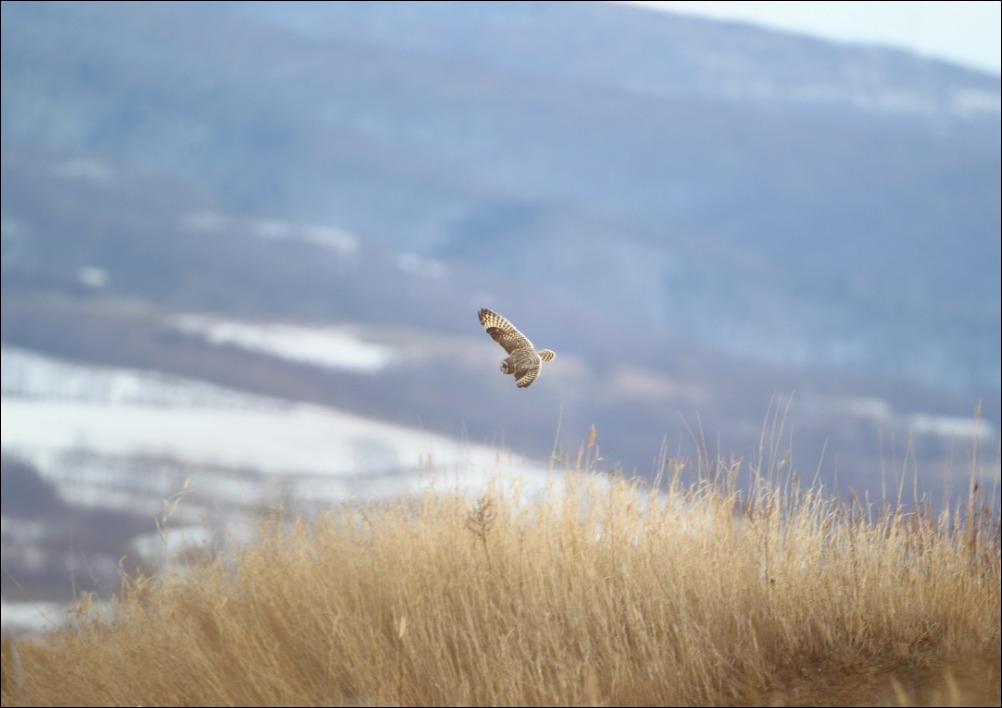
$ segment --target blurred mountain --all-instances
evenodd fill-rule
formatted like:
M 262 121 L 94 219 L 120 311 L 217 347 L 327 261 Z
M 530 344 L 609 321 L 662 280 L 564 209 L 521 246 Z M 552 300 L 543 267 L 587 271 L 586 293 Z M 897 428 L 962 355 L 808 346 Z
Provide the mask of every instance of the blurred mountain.
M 979 398 L 988 422 L 998 425 L 1000 378 L 1000 79 L 887 49 L 836 45 L 738 24 L 704 21 L 602 3 L 4 3 L 2 7 L 3 341 L 82 360 L 162 368 L 268 394 L 303 398 L 483 440 L 507 425 L 534 455 L 550 449 L 558 416 L 576 437 L 598 420 L 616 459 L 647 472 L 659 440 L 695 417 L 742 444 L 755 440 L 773 393 L 875 397 L 900 410 L 969 416 Z M 471 337 L 409 369 L 376 378 L 323 372 L 204 342 L 162 326 L 162 317 L 193 310 L 233 318 L 356 323 L 412 337 Z M 495 400 L 503 382 L 479 383 L 493 372 L 451 371 L 459 351 L 488 346 L 473 314 L 482 304 L 497 308 L 564 361 L 527 392 Z M 819 404 L 799 435 L 813 455 L 834 432 Z M 845 446 L 876 439 L 851 425 Z

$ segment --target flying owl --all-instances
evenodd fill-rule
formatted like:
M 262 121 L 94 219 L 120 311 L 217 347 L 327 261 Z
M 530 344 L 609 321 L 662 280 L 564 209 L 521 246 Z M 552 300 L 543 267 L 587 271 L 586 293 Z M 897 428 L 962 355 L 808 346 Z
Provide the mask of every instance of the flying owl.
M 522 388 L 529 386 L 538 376 L 542 362 L 549 362 L 555 358 L 555 353 L 549 349 L 535 350 L 531 342 L 505 318 L 485 307 L 478 311 L 479 320 L 488 334 L 508 352 L 509 356 L 500 363 L 501 373 L 514 375 L 517 387 Z

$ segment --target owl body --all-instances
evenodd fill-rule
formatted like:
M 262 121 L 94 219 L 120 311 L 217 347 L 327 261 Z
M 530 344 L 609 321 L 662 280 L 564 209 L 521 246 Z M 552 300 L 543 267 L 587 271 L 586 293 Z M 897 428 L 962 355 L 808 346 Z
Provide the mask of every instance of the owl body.
M 478 314 L 481 324 L 490 336 L 510 354 L 501 362 L 500 369 L 504 374 L 513 375 L 519 388 L 526 388 L 538 377 L 542 363 L 555 359 L 555 353 L 547 348 L 537 351 L 526 337 L 505 318 L 486 308 L 482 308 Z

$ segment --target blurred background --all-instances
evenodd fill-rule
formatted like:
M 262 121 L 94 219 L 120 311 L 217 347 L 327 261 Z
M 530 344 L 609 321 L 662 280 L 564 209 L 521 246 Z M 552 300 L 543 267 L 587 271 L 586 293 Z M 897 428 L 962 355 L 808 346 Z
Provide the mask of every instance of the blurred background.
M 594 424 L 601 453 L 594 471 L 651 477 L 673 459 L 744 459 L 746 469 L 774 455 L 777 467 L 835 495 L 945 502 L 974 480 L 998 500 L 1000 392 L 1000 82 L 997 65 L 882 45 L 866 33 L 832 40 L 723 17 L 703 17 L 606 2 L 348 2 L 2 3 L 2 526 L 4 623 L 16 621 L 15 602 L 63 601 L 78 591 L 116 591 L 118 568 L 153 563 L 178 542 L 212 545 L 237 522 L 282 505 L 310 512 L 340 500 L 395 495 L 444 471 L 443 489 L 476 490 L 486 475 L 511 472 L 543 483 L 552 462 L 575 457 Z M 524 391 L 497 370 L 504 353 L 481 329 L 476 311 L 494 308 L 558 358 Z M 922 11 L 940 3 L 897 3 L 917 18 L 909 36 L 945 36 L 953 26 Z M 891 26 L 860 14 L 863 27 Z

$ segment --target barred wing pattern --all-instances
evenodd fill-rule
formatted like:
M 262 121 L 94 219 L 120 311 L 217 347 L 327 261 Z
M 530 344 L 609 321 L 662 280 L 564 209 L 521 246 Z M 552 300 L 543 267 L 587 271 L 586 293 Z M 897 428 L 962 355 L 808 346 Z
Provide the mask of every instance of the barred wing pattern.
M 530 385 L 539 375 L 541 363 L 552 361 L 555 357 L 555 353 L 548 349 L 536 351 L 530 341 L 513 325 L 505 318 L 489 309 L 483 308 L 478 311 L 479 319 L 485 330 L 509 355 L 500 365 L 501 373 L 513 375 L 519 388 L 524 388 Z

